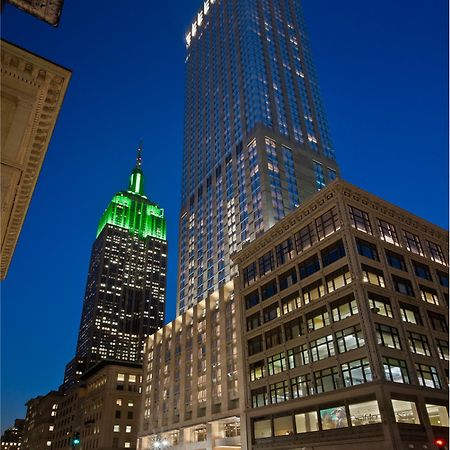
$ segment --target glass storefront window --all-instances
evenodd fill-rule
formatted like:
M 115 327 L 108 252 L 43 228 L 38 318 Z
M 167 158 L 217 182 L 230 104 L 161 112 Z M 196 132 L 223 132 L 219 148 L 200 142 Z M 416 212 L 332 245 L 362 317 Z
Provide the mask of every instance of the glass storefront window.
M 339 406 L 320 410 L 320 417 L 322 425 L 322 429 L 324 430 L 348 427 L 347 415 L 344 406 Z
M 367 424 L 380 423 L 381 421 L 381 416 L 379 410 L 378 404 L 376 400 L 349 405 L 350 418 L 352 426 L 369 425 Z
M 429 419 L 431 425 L 438 426 L 449 427 L 449 418 L 447 408 L 443 406 L 431 404 L 426 404 L 426 407 Z
M 297 433 L 301 433 L 318 431 L 319 427 L 317 414 L 314 410 L 313 412 L 301 413 L 295 415 L 296 431 Z
M 275 436 L 283 436 L 290 435 L 294 434 L 294 432 L 292 420 L 292 416 L 282 416 L 284 417 L 280 417 L 274 418 L 274 432 Z
M 254 422 L 254 438 L 257 439 L 272 437 L 271 419 L 267 419 L 265 420 L 259 420 Z
M 396 422 L 416 424 L 420 424 L 420 420 L 418 415 L 416 406 L 414 402 L 408 401 L 398 400 L 392 399 L 392 404 L 394 412 Z

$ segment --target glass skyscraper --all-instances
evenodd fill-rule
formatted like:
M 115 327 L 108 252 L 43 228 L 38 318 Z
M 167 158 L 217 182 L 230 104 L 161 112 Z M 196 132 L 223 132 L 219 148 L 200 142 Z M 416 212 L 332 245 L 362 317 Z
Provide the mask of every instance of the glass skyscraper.
M 69 385 L 84 371 L 103 359 L 137 362 L 142 362 L 144 338 L 161 328 L 164 322 L 167 257 L 166 224 L 163 209 L 148 200 L 144 192 L 144 176 L 141 166 L 141 153 L 139 149 L 135 167 L 132 171 L 128 189 L 117 193 L 113 198 L 100 220 L 92 251 L 75 358 L 66 367 L 65 384 Z
M 180 217 L 178 292 L 177 313 L 183 312 L 233 277 L 235 272 L 230 256 L 293 209 L 336 177 L 338 170 L 318 87 L 299 0 L 206 0 L 186 34 L 186 98 L 181 210 Z

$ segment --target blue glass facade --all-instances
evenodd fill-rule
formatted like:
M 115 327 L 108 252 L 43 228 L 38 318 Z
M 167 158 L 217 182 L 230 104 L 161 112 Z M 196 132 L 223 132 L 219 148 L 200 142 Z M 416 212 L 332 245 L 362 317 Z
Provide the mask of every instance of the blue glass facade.
M 180 220 L 178 312 L 182 312 L 233 277 L 234 269 L 230 256 L 246 242 L 268 228 L 319 188 L 317 163 L 322 167 L 321 188 L 337 174 L 337 168 L 319 93 L 299 0 L 206 0 L 186 34 L 186 95 L 182 187 L 182 203 Z

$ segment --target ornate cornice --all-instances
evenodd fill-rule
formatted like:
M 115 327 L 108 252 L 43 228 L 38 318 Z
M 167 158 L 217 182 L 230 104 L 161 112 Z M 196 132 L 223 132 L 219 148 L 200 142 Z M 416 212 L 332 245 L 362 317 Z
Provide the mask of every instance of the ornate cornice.
M 2 92 L 12 92 L 18 95 L 19 100 L 23 92 L 30 99 L 30 92 L 34 97 L 31 107 L 31 111 L 24 135 L 20 137 L 20 142 L 12 142 L 19 149 L 18 153 L 23 154 L 23 162 L 19 165 L 12 162 L 2 157 L 2 168 L 13 167 L 20 172 L 20 181 L 16 189 L 10 216 L 7 222 L 1 249 L 1 264 L 0 275 L 1 279 L 5 278 L 32 195 L 39 174 L 72 72 L 64 68 L 15 46 L 5 41 L 1 41 L 1 76 Z M 8 149 L 2 148 L 2 156 L 8 154 Z M 2 210 L 2 215 L 8 212 Z M 15 127 L 13 122 L 11 128 Z
M 54 26 L 58 26 L 61 13 L 63 5 L 63 0 L 6 0 L 11 4 L 28 13 Z
M 272 246 L 284 236 L 288 235 L 291 229 L 298 230 L 301 226 L 305 226 L 312 217 L 318 212 L 329 208 L 330 202 L 340 197 L 350 200 L 354 203 L 361 203 L 361 208 L 378 215 L 382 215 L 406 226 L 433 239 L 446 243 L 445 247 L 448 247 L 449 236 L 448 231 L 414 215 L 339 178 L 312 197 L 258 238 L 248 244 L 241 250 L 231 256 L 234 262 L 241 265 L 258 254 L 261 250 Z

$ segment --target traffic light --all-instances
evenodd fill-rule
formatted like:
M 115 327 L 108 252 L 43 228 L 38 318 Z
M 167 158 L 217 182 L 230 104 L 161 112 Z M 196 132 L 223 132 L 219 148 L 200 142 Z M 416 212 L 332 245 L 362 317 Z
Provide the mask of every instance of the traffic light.
M 435 440 L 434 443 L 438 450 L 445 450 L 447 449 L 445 440 L 441 438 L 439 438 Z
M 79 432 L 75 432 L 73 435 L 72 440 L 72 446 L 79 446 L 80 444 L 80 434 Z

